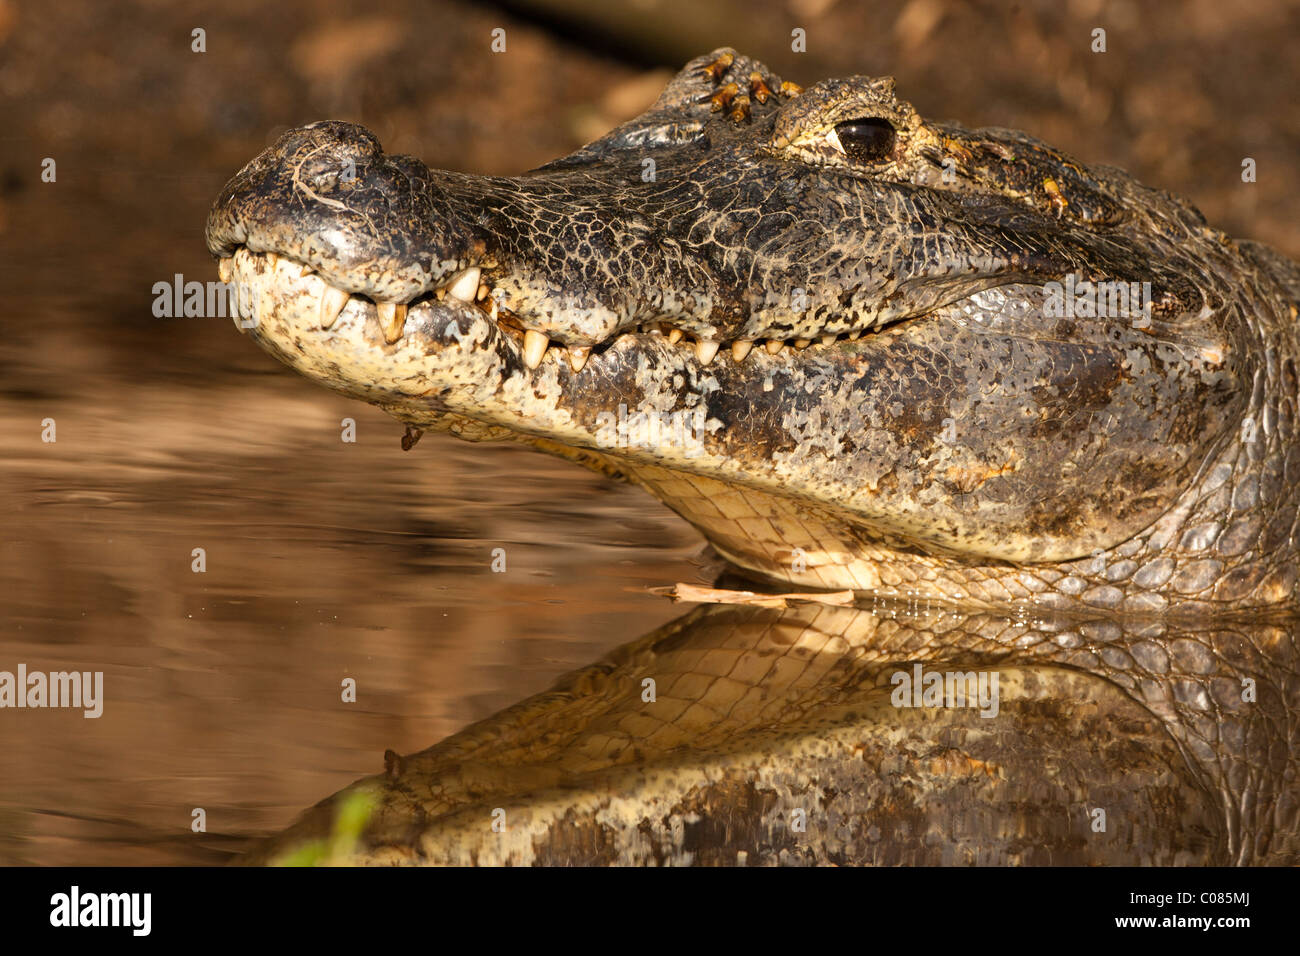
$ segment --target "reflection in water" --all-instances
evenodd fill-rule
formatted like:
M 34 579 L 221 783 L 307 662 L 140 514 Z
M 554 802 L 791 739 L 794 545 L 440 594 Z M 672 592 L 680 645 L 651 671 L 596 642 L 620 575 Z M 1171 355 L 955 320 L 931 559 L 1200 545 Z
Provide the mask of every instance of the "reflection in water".
M 357 784 L 379 802 L 354 858 L 368 862 L 533 863 L 1127 863 L 1296 862 L 1298 848 L 1294 754 L 1297 680 L 1295 623 L 1236 622 L 1197 626 L 1157 621 L 1007 619 L 990 614 L 891 606 L 852 608 L 804 605 L 786 609 L 707 605 L 566 676 L 552 690 L 524 701 L 419 754 L 388 758 L 385 772 Z M 917 669 L 997 677 L 998 707 L 894 706 Z M 327 800 L 254 858 L 273 858 L 330 829 L 335 806 Z
M 399 449 L 402 427 L 369 406 L 333 398 L 280 372 L 222 322 L 194 324 L 206 361 L 176 342 L 158 356 L 150 334 L 118 333 L 120 352 L 152 356 L 151 379 L 142 385 L 113 365 L 118 352 L 84 334 L 66 341 L 61 393 L 19 347 L 0 340 L 0 503 L 0 671 L 104 671 L 104 713 L 96 720 L 69 710 L 0 709 L 0 864 L 165 864 L 222 862 L 256 836 L 285 827 L 303 807 L 351 781 L 387 747 L 414 750 L 545 687 L 558 676 L 675 614 L 645 588 L 694 575 L 698 538 L 639 493 L 530 452 L 428 436 L 408 454 Z M 357 443 L 340 441 L 345 416 L 357 420 Z M 341 680 L 357 680 L 357 703 L 341 701 Z M 491 573 L 491 551 L 505 548 L 506 573 Z M 227 346 L 248 368 L 229 368 L 217 358 Z M 55 419 L 57 442 L 40 441 L 44 418 Z M 195 808 L 206 812 L 206 833 L 191 830 Z M 204 550 L 206 571 L 192 571 L 196 547 Z

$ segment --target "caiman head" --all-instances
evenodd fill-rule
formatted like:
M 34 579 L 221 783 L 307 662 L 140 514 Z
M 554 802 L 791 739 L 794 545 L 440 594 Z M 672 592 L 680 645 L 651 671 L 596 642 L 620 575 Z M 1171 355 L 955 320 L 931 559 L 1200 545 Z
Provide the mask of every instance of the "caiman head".
M 722 555 L 741 567 L 803 587 L 844 588 L 930 600 L 1156 612 L 1284 605 L 1294 602 L 1297 498 L 1295 267 L 1272 252 L 1212 230 L 1194 208 L 1112 169 L 1090 169 L 1023 134 L 928 122 L 896 96 L 891 78 L 827 80 L 801 91 L 749 58 L 722 49 L 689 63 L 646 113 L 569 156 L 514 178 L 431 170 L 413 157 L 386 155 L 373 135 L 359 126 L 329 121 L 290 131 L 230 180 L 210 212 L 206 239 L 237 299 L 237 320 L 264 348 L 317 382 L 382 407 L 414 428 L 520 441 L 638 483 L 696 526 Z

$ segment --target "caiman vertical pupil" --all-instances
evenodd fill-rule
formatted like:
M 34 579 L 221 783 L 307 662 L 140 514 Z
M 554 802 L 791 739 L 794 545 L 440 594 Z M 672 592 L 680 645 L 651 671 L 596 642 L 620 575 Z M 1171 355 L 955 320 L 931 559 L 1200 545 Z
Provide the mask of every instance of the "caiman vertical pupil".
M 886 158 L 893 150 L 895 139 L 894 129 L 888 121 L 876 118 L 867 118 L 842 122 L 834 128 L 848 159 L 860 163 L 877 163 Z

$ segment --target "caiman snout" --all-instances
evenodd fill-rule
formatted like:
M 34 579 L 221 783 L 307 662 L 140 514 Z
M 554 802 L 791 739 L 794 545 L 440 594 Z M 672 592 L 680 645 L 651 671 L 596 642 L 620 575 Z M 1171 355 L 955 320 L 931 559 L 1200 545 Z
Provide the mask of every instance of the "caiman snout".
M 327 121 L 289 131 L 239 172 L 224 188 L 208 217 L 207 241 L 210 252 L 221 258 L 230 257 L 238 247 L 293 259 L 321 273 L 331 285 L 346 292 L 370 297 L 377 303 L 404 304 L 438 286 L 469 266 L 477 246 L 469 229 L 442 201 L 437 176 L 415 157 L 386 155 L 372 133 L 356 124 Z

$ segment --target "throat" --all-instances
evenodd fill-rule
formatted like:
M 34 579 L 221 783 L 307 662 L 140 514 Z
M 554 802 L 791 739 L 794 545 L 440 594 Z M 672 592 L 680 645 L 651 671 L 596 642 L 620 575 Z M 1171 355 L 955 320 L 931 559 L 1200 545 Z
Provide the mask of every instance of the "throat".
M 969 603 L 972 597 L 953 561 L 923 553 L 901 542 L 891 543 L 845 521 L 842 515 L 799 501 L 697 475 L 639 464 L 627 470 L 627 476 L 698 529 L 721 556 L 743 569 L 785 584 L 812 590 L 849 590 L 893 597 L 913 597 Z
M 1024 565 L 927 550 L 846 520 L 845 516 L 823 507 L 702 476 L 630 462 L 622 470 L 622 476 L 645 489 L 693 525 L 722 557 L 747 573 L 791 587 L 810 590 L 852 590 L 864 596 L 983 609 L 1018 607 L 1092 614 L 1118 609 L 1128 595 L 1105 582 L 1105 568 L 1091 569 L 1086 562 L 1047 566 Z M 1139 602 L 1131 610 L 1159 610 Z

